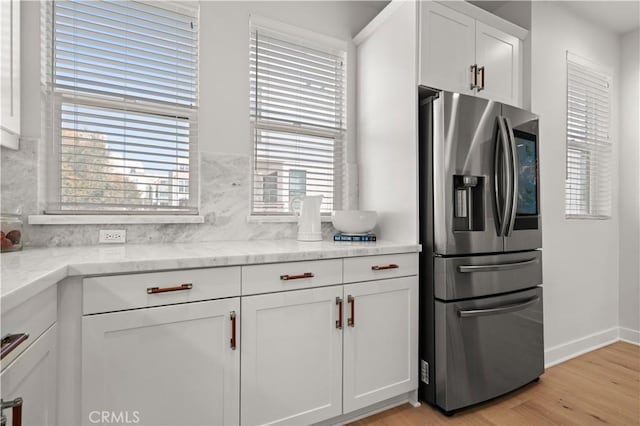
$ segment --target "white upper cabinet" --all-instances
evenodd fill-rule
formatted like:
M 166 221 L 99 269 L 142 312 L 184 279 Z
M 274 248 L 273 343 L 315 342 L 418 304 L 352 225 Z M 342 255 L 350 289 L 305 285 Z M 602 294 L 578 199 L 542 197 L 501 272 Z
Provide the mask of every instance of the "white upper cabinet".
M 0 144 L 17 150 L 21 124 L 20 116 L 20 0 L 1 0 L 0 5 L 0 90 L 2 94 L 0 102 Z
M 488 99 L 492 99 L 497 101 L 514 105 L 519 105 L 520 99 L 520 39 L 476 20 L 475 42 L 476 60 L 478 68 L 478 95 Z
M 427 1 L 420 3 L 420 33 L 419 84 L 438 89 L 478 96 L 517 106 L 521 105 L 521 39 L 504 31 L 437 2 Z M 500 20 L 494 16 L 493 21 Z
M 422 3 L 419 46 L 420 50 L 420 84 L 431 87 L 467 94 L 474 95 L 471 67 L 475 64 L 475 20 L 465 15 L 437 3 L 427 2 Z

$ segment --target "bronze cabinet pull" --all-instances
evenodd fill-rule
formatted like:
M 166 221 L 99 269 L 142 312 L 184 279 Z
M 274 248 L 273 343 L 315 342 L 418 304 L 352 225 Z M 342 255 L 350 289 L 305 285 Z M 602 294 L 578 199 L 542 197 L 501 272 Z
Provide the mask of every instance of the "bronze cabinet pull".
M 22 426 L 22 413 L 23 399 L 20 397 L 10 401 L 5 401 L 0 398 L 0 408 L 1 425 L 4 426 L 6 425 L 6 416 L 2 412 L 3 410 L 11 408 L 12 410 L 12 426 Z
M 232 350 L 236 350 L 236 312 L 231 310 L 230 314 L 231 326 L 231 332 L 230 347 Z
M 483 66 L 478 68 L 478 73 L 481 73 L 481 85 L 477 87 L 478 92 L 484 90 L 485 88 L 485 67 Z
M 187 284 L 182 284 L 178 286 L 170 287 L 151 287 L 147 288 L 147 293 L 150 294 L 156 294 L 170 292 L 178 291 L 189 290 L 193 288 L 193 284 L 191 283 L 185 283 Z
M 394 269 L 398 269 L 399 267 L 399 265 L 395 264 L 391 264 L 384 266 L 380 266 L 376 265 L 371 267 L 372 270 L 374 271 L 385 270 Z
M 342 321 L 343 315 L 343 299 L 339 297 L 336 297 L 336 305 L 338 305 L 338 318 L 336 321 L 336 328 L 338 329 L 342 329 L 343 327 L 343 319 Z
M 472 81 L 470 84 L 470 89 L 472 90 L 478 88 L 477 81 L 477 64 L 474 64 L 470 66 L 470 71 L 472 75 Z
M 351 313 L 350 317 L 347 322 L 348 326 L 353 327 L 355 326 L 355 299 L 353 296 L 349 295 L 348 294 L 347 301 L 350 305 Z
M 0 359 L 4 359 L 8 355 L 15 349 L 23 342 L 28 339 L 29 335 L 26 333 L 22 333 L 18 334 L 9 334 L 2 338 L 1 345 Z
M 287 281 L 287 280 L 291 280 L 309 278 L 313 278 L 314 274 L 310 272 L 305 272 L 305 273 L 298 275 L 282 275 L 280 276 L 280 280 Z

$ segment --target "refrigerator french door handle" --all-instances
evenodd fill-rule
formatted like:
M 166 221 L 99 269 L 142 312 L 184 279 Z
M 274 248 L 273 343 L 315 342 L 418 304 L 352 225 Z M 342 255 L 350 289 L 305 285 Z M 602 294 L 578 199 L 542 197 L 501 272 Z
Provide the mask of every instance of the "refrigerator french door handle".
M 513 183 L 511 179 L 513 173 L 511 169 L 513 164 L 510 161 L 509 154 L 510 150 L 509 145 L 508 134 L 505 123 L 502 116 L 498 116 L 498 126 L 499 130 L 497 136 L 496 149 L 494 161 L 494 186 L 496 202 L 496 207 L 498 214 L 498 236 L 505 236 L 509 224 L 508 217 L 513 191 L 512 187 Z M 500 183 L 506 174 L 506 187 L 505 194 L 501 205 Z M 502 164 L 500 160 L 500 152 L 502 155 Z M 506 173 L 504 174 L 503 168 L 506 168 Z M 499 141 L 501 149 L 498 144 Z
M 502 235 L 508 236 L 512 233 L 514 226 L 517 212 L 518 190 L 518 178 L 516 174 L 518 173 L 518 161 L 515 137 L 510 123 L 508 117 L 503 117 L 508 137 L 509 154 L 509 158 L 511 165 L 511 173 L 509 173 L 509 178 L 511 182 L 511 187 L 512 193 L 510 198 L 510 202 L 508 206 L 509 215 L 508 218 L 508 226 L 505 233 Z
M 487 316 L 508 313 L 516 312 L 527 308 L 539 302 L 540 298 L 536 295 L 535 297 L 520 303 L 506 305 L 492 308 L 472 310 L 458 310 L 458 316 L 462 318 L 469 317 Z

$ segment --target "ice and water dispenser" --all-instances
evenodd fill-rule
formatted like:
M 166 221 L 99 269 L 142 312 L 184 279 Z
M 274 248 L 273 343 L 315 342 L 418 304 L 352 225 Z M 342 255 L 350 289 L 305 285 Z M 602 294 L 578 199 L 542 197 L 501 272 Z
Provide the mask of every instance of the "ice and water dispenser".
M 483 231 L 485 227 L 484 218 L 484 199 L 483 201 L 485 180 L 484 176 L 460 175 L 453 175 L 454 199 L 454 210 L 453 231 Z

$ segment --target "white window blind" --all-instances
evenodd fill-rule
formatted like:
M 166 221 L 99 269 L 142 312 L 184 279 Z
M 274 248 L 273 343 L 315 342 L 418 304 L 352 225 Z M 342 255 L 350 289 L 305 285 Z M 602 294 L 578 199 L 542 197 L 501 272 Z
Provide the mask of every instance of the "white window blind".
M 344 49 L 318 44 L 313 41 L 252 25 L 250 40 L 250 97 L 253 144 L 254 151 L 253 166 L 252 214 L 261 215 L 290 214 L 289 203 L 296 196 L 323 194 L 322 213 L 329 213 L 334 209 L 340 209 L 344 166 L 343 144 L 346 130 L 346 103 L 345 86 L 346 70 Z
M 580 58 L 567 52 L 567 138 L 565 198 L 565 210 L 568 218 L 609 218 L 611 214 L 611 169 L 612 143 L 610 137 L 611 79 L 609 75 Z
M 155 212 L 196 213 L 198 201 L 197 168 L 198 40 L 198 7 L 193 5 L 163 2 L 63 0 L 53 3 L 50 32 L 51 46 L 51 71 L 45 80 L 51 103 L 51 130 L 56 152 L 52 176 L 52 199 L 47 211 L 51 213 L 87 212 L 144 213 Z

